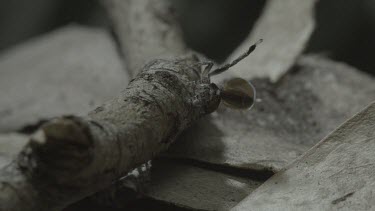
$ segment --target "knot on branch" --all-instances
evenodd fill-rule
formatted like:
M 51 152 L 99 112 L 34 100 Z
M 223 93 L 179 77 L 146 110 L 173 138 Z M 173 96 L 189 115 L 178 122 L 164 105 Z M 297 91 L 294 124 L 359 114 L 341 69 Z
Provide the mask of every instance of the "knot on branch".
M 92 161 L 92 152 L 91 154 L 92 139 L 88 127 L 81 118 L 72 116 L 65 116 L 51 121 L 45 124 L 37 131 L 31 137 L 30 141 L 19 156 L 18 161 L 18 165 L 22 171 L 26 172 L 26 176 L 30 172 L 29 176 L 33 179 L 40 180 L 48 180 L 53 183 L 62 184 L 72 180 L 75 177 L 79 175 L 80 171 Z

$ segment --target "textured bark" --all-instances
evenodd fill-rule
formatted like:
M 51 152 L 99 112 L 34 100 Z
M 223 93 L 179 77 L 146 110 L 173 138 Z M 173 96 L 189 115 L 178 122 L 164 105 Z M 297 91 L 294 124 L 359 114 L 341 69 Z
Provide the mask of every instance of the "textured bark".
M 207 73 L 202 72 L 206 63 L 202 63 L 194 56 L 186 49 L 174 26 L 166 18 L 171 12 L 166 2 L 137 0 L 117 1 L 108 0 L 104 2 L 110 8 L 115 24 L 125 57 L 125 63 L 129 65 L 129 71 L 135 75 L 140 66 L 151 59 L 185 55 L 182 59 L 155 60 L 147 64 L 118 97 L 97 108 L 86 117 L 68 116 L 55 119 L 46 123 L 35 133 L 14 162 L 2 169 L 0 173 L 0 210 L 59 210 L 69 204 L 108 186 L 141 164 L 146 162 L 168 147 L 179 133 L 200 117 L 215 110 L 220 102 L 219 90 L 216 85 L 211 84 Z
M 115 11 L 110 13 L 115 17 L 120 19 L 117 26 L 121 43 L 126 56 L 125 61 L 133 75 L 138 72 L 139 66 L 152 58 L 173 57 L 185 55 L 182 59 L 160 60 L 155 60 L 147 64 L 131 82 L 125 91 L 118 97 L 92 111 L 87 117 L 68 116 L 56 119 L 45 124 L 33 136 L 14 162 L 2 169 L 0 173 L 0 210 L 59 210 L 71 203 L 80 199 L 108 186 L 141 164 L 146 162 L 168 147 L 179 133 L 194 121 L 216 109 L 220 101 L 219 91 L 216 85 L 211 84 L 207 73 L 203 74 L 202 63 L 194 56 L 185 56 L 191 52 L 186 50 L 181 38 L 170 23 L 165 18 L 170 12 L 168 5 L 164 2 L 154 1 L 130 1 L 106 1 L 107 5 L 113 3 L 112 7 Z M 123 21 L 123 14 L 127 15 Z
M 131 81 L 127 89 L 118 97 L 92 111 L 87 117 L 76 117 L 72 116 L 64 117 L 48 122 L 38 131 L 34 135 L 20 154 L 17 160 L 1 170 L 0 205 L 1 210 L 58 210 L 71 203 L 97 191 L 107 186 L 137 166 L 149 160 L 168 147 L 179 133 L 194 121 L 216 109 L 220 101 L 218 89 L 214 84 L 210 84 L 208 78 L 203 80 L 195 73 L 200 71 L 201 66 L 197 60 L 191 58 L 171 61 L 159 60 L 148 63 L 137 77 Z

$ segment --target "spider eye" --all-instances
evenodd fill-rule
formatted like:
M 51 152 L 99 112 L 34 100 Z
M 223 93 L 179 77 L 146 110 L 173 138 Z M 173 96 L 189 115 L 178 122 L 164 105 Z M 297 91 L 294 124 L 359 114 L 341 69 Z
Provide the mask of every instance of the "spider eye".
M 256 93 L 255 89 L 251 83 L 241 78 L 233 78 L 226 82 L 223 89 L 221 91 L 221 97 L 224 104 L 225 105 L 230 108 L 237 109 L 250 109 L 254 104 Z

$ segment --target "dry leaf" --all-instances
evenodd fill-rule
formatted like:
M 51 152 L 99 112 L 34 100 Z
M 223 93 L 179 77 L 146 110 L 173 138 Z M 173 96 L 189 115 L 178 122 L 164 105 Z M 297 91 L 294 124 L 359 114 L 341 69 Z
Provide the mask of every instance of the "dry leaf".
M 168 162 L 164 162 L 154 163 L 154 168 L 152 171 L 152 177 L 150 189 L 147 193 L 147 195 L 155 199 L 175 204 L 184 207 L 202 210 L 228 210 L 234 206 L 246 196 L 258 187 L 263 182 L 250 179 L 209 170 L 179 163 Z
M 375 208 L 375 204 L 373 192 L 375 185 L 374 181 L 375 165 L 375 102 L 342 125 L 308 152 L 301 158 L 288 167 L 287 170 L 280 172 L 270 179 L 232 210 L 248 210 L 250 207 L 255 210 L 337 210 L 341 208 L 348 210 L 371 210 Z
M 259 39 L 263 39 L 264 41 L 249 58 L 235 66 L 233 70 L 224 75 L 218 77 L 220 78 L 237 77 L 242 77 L 248 79 L 261 76 L 271 78 L 272 81 L 276 81 L 281 76 L 293 65 L 297 57 L 301 54 L 313 31 L 315 23 L 314 20 L 314 7 L 317 0 L 306 0 L 302 1 L 296 0 L 285 0 L 281 1 L 267 1 L 263 12 L 249 36 L 232 54 L 228 60 L 232 60 L 245 51 L 248 47 Z

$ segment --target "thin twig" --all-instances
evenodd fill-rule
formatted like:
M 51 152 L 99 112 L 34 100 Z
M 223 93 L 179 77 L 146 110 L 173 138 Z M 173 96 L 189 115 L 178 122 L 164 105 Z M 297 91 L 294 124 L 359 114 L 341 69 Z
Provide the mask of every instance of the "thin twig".
M 249 47 L 249 49 L 237 58 L 231 62 L 226 64 L 223 66 L 216 69 L 209 73 L 209 76 L 211 76 L 219 74 L 227 70 L 238 63 L 239 62 L 245 58 L 253 52 L 258 44 L 260 44 L 263 40 L 264 39 L 260 39 L 254 44 Z

